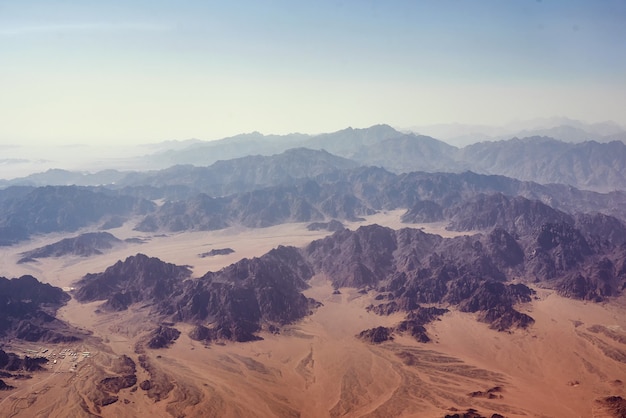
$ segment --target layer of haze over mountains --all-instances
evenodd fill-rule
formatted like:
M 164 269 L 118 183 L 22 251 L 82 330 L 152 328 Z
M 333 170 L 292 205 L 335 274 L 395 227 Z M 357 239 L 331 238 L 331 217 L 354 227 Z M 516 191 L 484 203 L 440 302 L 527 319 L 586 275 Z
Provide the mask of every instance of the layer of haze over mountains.
M 344 159 L 331 161 L 338 169 L 361 165 L 381 167 L 397 174 L 415 171 L 436 172 L 469 172 L 500 175 L 541 183 L 561 183 L 588 190 L 608 191 L 626 188 L 626 144 L 626 130 L 613 122 L 588 124 L 565 118 L 553 118 L 535 121 L 520 122 L 506 127 L 447 125 L 415 127 L 410 130 L 395 129 L 387 125 L 378 125 L 361 129 L 347 128 L 336 132 L 313 135 L 302 134 L 266 135 L 255 132 L 214 141 L 190 140 L 164 142 L 131 147 L 95 148 L 87 145 L 44 150 L 45 154 L 34 159 L 30 149 L 19 147 L 6 149 L 5 156 L 14 155 L 3 160 L 0 185 L 98 185 L 102 184 L 133 185 L 142 177 L 139 172 L 164 169 L 177 165 L 210 166 L 210 175 L 242 175 L 250 161 L 262 162 L 261 156 L 272 156 L 297 148 L 322 151 Z M 286 156 L 265 163 L 286 171 L 307 173 L 306 167 L 298 167 L 298 161 Z M 238 166 L 218 161 L 247 157 L 254 160 L 242 160 Z M 165 171 L 157 177 L 163 181 L 169 174 Z M 443 140 L 425 133 L 439 134 L 447 139 Z

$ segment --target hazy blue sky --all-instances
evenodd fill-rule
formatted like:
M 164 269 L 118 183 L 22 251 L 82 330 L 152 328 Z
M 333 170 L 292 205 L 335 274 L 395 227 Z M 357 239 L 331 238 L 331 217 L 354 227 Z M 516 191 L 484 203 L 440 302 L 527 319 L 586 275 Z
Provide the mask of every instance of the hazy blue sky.
M 396 127 L 449 122 L 500 124 L 516 119 L 561 115 L 593 122 L 611 119 L 626 125 L 626 0 L 554 0 L 310 1 L 206 1 L 110 0 L 104 1 L 0 0 L 0 144 L 43 141 L 62 143 L 108 141 L 122 143 L 192 138 L 213 139 L 256 129 L 264 133 L 323 132 L 387 122 Z

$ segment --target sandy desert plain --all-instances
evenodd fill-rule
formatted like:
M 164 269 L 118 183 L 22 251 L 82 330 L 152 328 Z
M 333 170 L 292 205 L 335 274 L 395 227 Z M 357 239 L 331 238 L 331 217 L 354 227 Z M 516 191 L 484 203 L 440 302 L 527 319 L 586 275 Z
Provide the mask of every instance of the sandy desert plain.
M 536 323 L 527 329 L 500 333 L 475 320 L 474 315 L 453 310 L 426 327 L 433 341 L 424 345 L 405 335 L 375 346 L 355 338 L 360 331 L 380 325 L 389 326 L 400 321 L 404 315 L 379 316 L 364 310 L 373 300 L 375 292 L 360 293 L 355 289 L 342 289 L 336 295 L 327 277 L 313 277 L 305 294 L 324 304 L 303 320 L 283 328 L 279 335 L 261 333 L 262 341 L 205 345 L 188 337 L 189 325 L 175 324 L 182 334 L 170 349 L 147 350 L 140 344 L 159 319 L 150 317 L 148 309 L 134 308 L 126 312 L 97 313 L 99 302 L 80 304 L 72 300 L 58 312 L 58 317 L 79 328 L 91 331 L 91 336 L 77 343 L 46 346 L 50 353 L 68 349 L 79 354 L 74 370 L 69 357 L 47 365 L 47 371 L 35 373 L 32 379 L 8 381 L 17 389 L 0 392 L 0 417 L 298 417 L 346 416 L 351 417 L 441 417 L 475 408 L 482 416 L 531 417 L 609 417 L 596 399 L 612 395 L 626 397 L 626 296 L 596 303 L 565 299 L 551 290 L 536 288 L 536 299 L 517 309 L 532 316 Z M 15 277 L 30 273 L 41 281 L 68 289 L 85 274 L 100 272 L 116 262 L 139 252 L 175 264 L 192 266 L 195 278 L 246 257 L 260 256 L 280 244 L 301 246 L 330 232 L 306 230 L 306 224 L 291 224 L 259 229 L 233 228 L 209 232 L 189 232 L 155 237 L 132 230 L 132 222 L 110 232 L 120 239 L 139 237 L 147 239 L 144 244 L 129 244 L 90 258 L 70 257 L 42 259 L 34 263 L 16 264 L 20 253 L 59 240 L 63 235 L 45 235 L 22 245 L 0 248 L 0 276 Z M 108 375 L 119 373 L 123 354 L 135 361 L 138 382 L 151 378 L 151 389 L 121 389 L 118 402 L 98 408 L 93 402 L 98 390 L 96 383 Z M 411 227 L 450 236 L 441 224 L 408 225 L 400 223 L 401 209 L 371 216 L 366 221 L 346 224 L 351 230 L 371 222 L 394 228 Z M 236 251 L 229 255 L 201 258 L 197 254 L 226 246 Z M 10 343 L 4 348 L 22 354 L 25 349 L 39 350 L 42 345 Z M 144 354 L 144 367 L 139 367 L 139 354 Z

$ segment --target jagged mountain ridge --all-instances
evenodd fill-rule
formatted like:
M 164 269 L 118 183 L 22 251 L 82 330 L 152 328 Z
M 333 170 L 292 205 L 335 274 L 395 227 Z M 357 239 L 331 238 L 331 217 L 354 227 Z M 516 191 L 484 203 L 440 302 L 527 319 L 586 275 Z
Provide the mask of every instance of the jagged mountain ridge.
M 229 339 L 244 341 L 256 338 L 255 333 L 262 329 L 273 329 L 306 316 L 315 304 L 301 294 L 314 274 L 324 274 L 335 286 L 371 289 L 380 293 L 386 301 L 373 309 L 378 312 L 415 311 L 424 303 L 458 307 L 462 311 L 477 313 L 479 318 L 498 330 L 531 325 L 533 319 L 513 308 L 517 303 L 530 301 L 534 292 L 522 283 L 512 283 L 511 278 L 526 277 L 528 281 L 556 288 L 563 295 L 582 299 L 599 300 L 618 294 L 626 287 L 626 243 L 620 241 L 626 229 L 619 221 L 601 216 L 583 216 L 580 230 L 576 226 L 576 219 L 541 204 L 496 195 L 484 201 L 496 207 L 505 202 L 523 208 L 530 204 L 532 209 L 523 223 L 499 222 L 500 218 L 490 216 L 491 211 L 477 212 L 491 221 L 491 230 L 483 234 L 446 238 L 410 228 L 395 230 L 375 225 L 361 227 L 354 231 L 343 229 L 326 238 L 314 241 L 302 249 L 279 247 L 258 258 L 244 259 L 217 272 L 210 272 L 198 279 L 185 280 L 189 270 L 140 255 L 119 262 L 103 273 L 86 275 L 77 285 L 76 297 L 79 301 L 106 300 L 104 307 L 115 310 L 126 309 L 134 302 L 152 306 L 155 312 L 171 319 L 197 325 L 193 334 L 196 339 Z M 622 230 L 611 239 L 597 241 L 596 224 L 621 226 Z M 518 229 L 511 233 L 504 229 L 512 225 Z
M 190 276 L 191 271 L 186 267 L 163 262 L 156 258 L 152 258 L 142 254 L 137 255 L 118 262 L 101 273 L 95 274 L 88 274 L 77 283 L 78 288 L 75 292 L 74 297 L 81 302 L 107 299 L 107 303 L 103 307 L 114 310 L 125 310 L 132 304 L 137 302 L 163 299 L 174 295 L 182 280 Z M 133 280 L 128 280 L 129 276 Z
M 364 129 L 347 128 L 336 132 L 312 136 L 297 134 L 281 136 L 254 133 L 216 141 L 193 143 L 187 147 L 142 157 L 142 163 L 151 158 L 158 162 L 159 167 L 168 166 L 192 165 L 206 169 L 213 164 L 210 170 L 195 170 L 191 167 L 170 168 L 160 173 L 131 173 L 122 177 L 123 173 L 109 170 L 93 174 L 63 172 L 58 170 L 3 182 L 4 186 L 19 184 L 79 184 L 107 184 L 117 188 L 121 184 L 148 187 L 156 181 L 167 183 L 174 180 L 178 186 L 188 185 L 191 178 L 224 177 L 219 184 L 209 182 L 203 189 L 198 189 L 198 180 L 194 186 L 195 191 L 218 195 L 228 194 L 230 189 L 224 185 L 236 186 L 241 182 L 249 187 L 275 185 L 279 177 L 282 182 L 288 181 L 293 172 L 290 168 L 284 174 L 281 166 L 289 167 L 290 159 L 286 154 L 288 150 L 306 148 L 320 152 L 324 150 L 334 155 L 352 160 L 351 164 L 380 166 L 396 173 L 427 171 L 461 172 L 467 170 L 488 174 L 502 175 L 543 184 L 560 183 L 586 189 L 605 191 L 626 189 L 626 146 L 622 141 L 597 142 L 593 140 L 577 143 L 566 142 L 547 136 L 538 136 L 549 132 L 527 132 L 526 136 L 477 143 L 459 148 L 428 136 L 400 132 L 387 125 L 377 125 Z M 241 176 L 233 176 L 231 163 L 222 160 L 239 160 Z M 300 160 L 300 167 L 308 167 Z M 250 166 L 245 166 L 246 157 Z M 343 161 L 344 166 L 351 163 Z M 308 177 L 316 174 L 309 172 Z
M 197 339 L 228 339 L 243 341 L 255 339 L 254 333 L 260 330 L 262 324 L 285 324 L 301 318 L 310 312 L 312 302 L 302 295 L 301 291 L 308 287 L 306 281 L 314 274 L 297 250 L 291 247 L 280 247 L 259 258 L 244 259 L 217 272 L 209 272 L 199 279 L 185 280 L 189 275 L 189 270 L 182 266 L 177 266 L 140 254 L 119 262 L 102 273 L 87 275 L 78 282 L 75 297 L 82 302 L 105 300 L 104 308 L 114 310 L 126 310 L 132 303 L 152 304 L 156 313 L 169 316 L 177 321 L 193 323 L 197 325 L 195 332 Z M 213 324 L 210 329 L 204 325 Z

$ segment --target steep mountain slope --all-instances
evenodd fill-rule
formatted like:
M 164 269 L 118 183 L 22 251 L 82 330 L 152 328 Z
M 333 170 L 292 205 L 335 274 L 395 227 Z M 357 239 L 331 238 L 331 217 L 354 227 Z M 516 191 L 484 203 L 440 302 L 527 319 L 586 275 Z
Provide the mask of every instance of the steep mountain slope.
M 446 209 L 446 218 L 451 220 L 448 228 L 452 230 L 463 231 L 481 230 L 495 227 L 499 227 L 517 235 L 526 235 L 532 232 L 533 228 L 536 228 L 547 222 L 564 223 L 574 224 L 574 220 L 570 215 L 552 208 L 539 201 L 526 199 L 522 197 L 509 198 L 502 194 L 497 193 L 488 195 L 482 194 Z
M 533 137 L 521 139 L 514 138 L 506 141 L 478 143 L 466 147 L 461 150 L 458 159 L 466 162 L 471 169 L 482 173 L 499 174 L 524 180 L 535 181 L 541 183 L 561 183 L 589 189 L 607 191 L 626 188 L 626 144 L 616 141 L 608 143 L 598 143 L 593 141 L 576 144 L 566 143 L 546 137 Z
M 55 318 L 56 310 L 68 302 L 71 297 L 59 288 L 40 282 L 32 276 L 23 276 L 19 278 L 9 279 L 0 276 L 0 337 L 15 338 L 35 342 L 39 341 L 60 342 L 74 341 L 85 335 L 70 327 L 65 323 Z
M 141 254 L 137 255 L 118 262 L 101 273 L 86 275 L 78 284 L 78 289 L 74 295 L 77 300 L 82 302 L 97 300 L 106 300 L 105 308 L 115 310 L 126 310 L 132 303 L 156 301 L 171 297 L 180 286 L 181 282 L 192 273 L 188 268 L 163 262 L 156 258 L 151 258 Z

